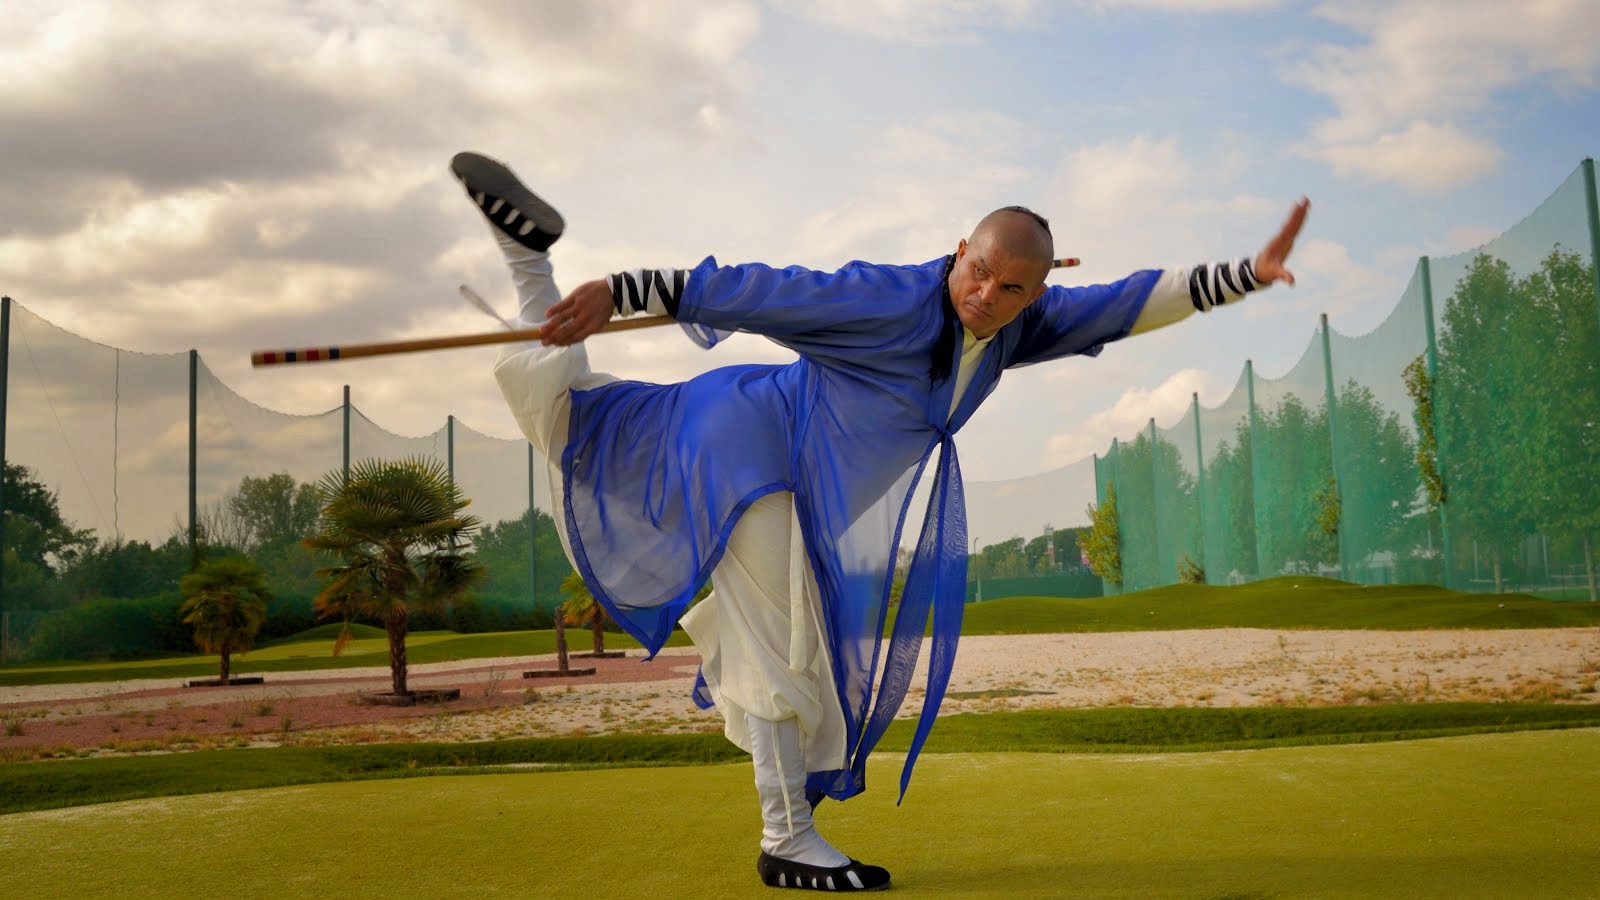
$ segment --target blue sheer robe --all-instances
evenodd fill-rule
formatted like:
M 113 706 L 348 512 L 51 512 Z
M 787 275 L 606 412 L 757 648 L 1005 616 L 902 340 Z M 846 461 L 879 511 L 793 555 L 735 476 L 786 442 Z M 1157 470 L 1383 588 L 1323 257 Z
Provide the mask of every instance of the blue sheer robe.
M 993 338 L 954 413 L 950 412 L 962 335 L 945 287 L 949 256 L 916 267 L 852 263 L 833 273 L 755 264 L 723 267 L 708 257 L 690 276 L 675 317 L 705 347 L 732 330 L 761 334 L 800 355 L 793 364 L 731 366 L 670 386 L 624 380 L 574 394 L 563 468 L 566 529 L 577 566 L 595 596 L 625 629 L 655 655 L 717 562 L 743 509 L 767 492 L 791 490 L 810 563 L 817 578 L 837 689 L 846 722 L 846 768 L 810 774 L 808 792 L 843 800 L 865 789 L 865 761 L 903 702 L 932 610 L 933 629 L 925 703 L 901 778 L 902 795 L 948 684 L 963 612 L 968 548 L 960 471 L 953 435 L 995 387 L 1005 369 L 1077 354 L 1092 354 L 1129 332 L 1161 272 L 1144 270 L 1110 285 L 1052 287 Z M 915 486 L 927 476 L 932 486 L 892 634 L 883 645 L 895 559 Z M 942 368 L 932 366 L 936 347 L 953 355 Z

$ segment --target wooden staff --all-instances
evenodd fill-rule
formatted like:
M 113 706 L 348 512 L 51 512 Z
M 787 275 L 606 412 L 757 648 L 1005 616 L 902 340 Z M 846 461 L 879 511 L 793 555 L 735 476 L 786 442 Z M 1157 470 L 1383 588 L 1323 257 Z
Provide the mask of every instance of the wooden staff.
M 257 367 L 272 365 L 319 362 L 464 347 L 540 340 L 540 328 L 525 328 L 492 332 L 419 339 L 324 346 L 294 349 L 256 351 L 251 354 L 251 365 Z M 612 320 L 601 328 L 600 332 L 614 332 L 675 324 L 675 320 L 663 315 Z M 1052 268 L 1066 268 L 1080 265 L 1078 257 L 1053 260 Z M 463 288 L 463 294 L 473 299 L 468 289 Z

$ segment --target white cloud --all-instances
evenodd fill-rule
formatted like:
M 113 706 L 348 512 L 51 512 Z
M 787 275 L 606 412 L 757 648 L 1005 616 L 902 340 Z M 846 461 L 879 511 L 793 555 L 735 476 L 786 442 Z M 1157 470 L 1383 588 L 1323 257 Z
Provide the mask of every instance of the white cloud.
M 1147 9 L 1170 13 L 1193 14 L 1228 13 L 1269 10 L 1283 5 L 1284 0 L 1087 0 L 1088 4 L 1100 10 L 1132 9 Z
M 1219 394 L 1232 386 L 1213 373 L 1193 368 L 1185 368 L 1174 373 L 1154 388 L 1131 387 L 1125 390 L 1112 405 L 1091 414 L 1078 427 L 1051 435 L 1048 439 L 1046 465 L 1052 467 L 1079 461 L 1093 454 L 1103 454 L 1113 439 L 1131 440 L 1155 418 L 1158 429 L 1170 427 L 1191 407 L 1195 393 L 1207 396 Z
M 775 5 L 790 12 L 829 26 L 866 35 L 880 40 L 923 43 L 963 41 L 969 29 L 994 27 L 1013 28 L 1021 27 L 1044 16 L 1048 7 L 1039 0 L 774 0 Z
M 1453 124 L 1440 125 L 1424 121 L 1413 121 L 1401 130 L 1354 140 L 1321 139 L 1310 153 L 1328 164 L 1337 175 L 1358 177 L 1368 181 L 1397 184 L 1414 191 L 1427 192 L 1446 190 L 1472 181 L 1494 169 L 1505 155 L 1491 140 L 1472 136 Z M 1338 130 L 1319 127 L 1318 132 Z
M 1464 185 L 1493 168 L 1503 156 L 1489 134 L 1496 105 L 1507 91 L 1529 85 L 1562 92 L 1593 90 L 1600 71 L 1600 56 L 1595 39 L 1600 32 L 1600 7 L 1589 0 L 1537 0 L 1515 5 L 1498 0 L 1412 0 L 1398 3 L 1356 2 L 1320 4 L 1315 13 L 1356 33 L 1365 43 L 1306 47 L 1284 66 L 1287 79 L 1326 96 L 1335 105 L 1335 115 L 1317 124 L 1301 153 L 1329 164 L 1336 172 L 1397 185 L 1420 193 Z

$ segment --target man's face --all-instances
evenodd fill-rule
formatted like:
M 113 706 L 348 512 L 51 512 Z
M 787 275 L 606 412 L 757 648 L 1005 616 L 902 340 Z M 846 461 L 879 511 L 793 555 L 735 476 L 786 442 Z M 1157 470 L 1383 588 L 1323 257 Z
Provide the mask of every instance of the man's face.
M 967 329 L 980 338 L 987 338 L 1015 319 L 1025 308 L 1042 294 L 1045 288 L 1039 262 L 1011 255 L 988 235 L 980 234 L 970 243 L 965 240 L 959 242 L 955 262 L 948 280 L 949 293 L 959 319 Z

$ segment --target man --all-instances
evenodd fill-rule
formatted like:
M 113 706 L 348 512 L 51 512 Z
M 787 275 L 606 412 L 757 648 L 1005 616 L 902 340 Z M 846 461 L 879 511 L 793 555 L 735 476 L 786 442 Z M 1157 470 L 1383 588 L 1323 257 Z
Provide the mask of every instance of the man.
M 703 658 L 695 700 L 722 710 L 727 738 L 751 753 L 764 825 L 757 871 L 769 886 L 866 891 L 888 887 L 888 871 L 851 860 L 816 833 L 811 811 L 824 795 L 843 800 L 865 789 L 865 761 L 906 695 L 931 608 L 933 635 L 924 707 L 901 778 L 902 794 L 944 694 L 959 633 L 967 551 L 959 465 L 952 436 L 1011 367 L 1100 350 L 1104 343 L 1174 322 L 1292 275 L 1283 266 L 1309 206 L 1301 200 L 1278 235 L 1251 261 L 1135 273 L 1109 286 L 1045 287 L 1054 249 L 1046 220 L 1018 206 L 986 215 L 953 255 L 918 266 L 849 265 L 833 273 L 750 265 L 723 267 L 710 257 L 692 270 L 630 271 L 581 285 L 563 299 L 554 284 L 547 252 L 565 228 L 560 215 L 496 161 L 464 152 L 451 167 L 494 228 L 518 290 L 522 326 L 541 328 L 542 343 L 509 347 L 496 363 L 495 374 L 523 432 L 548 458 L 564 548 L 595 596 L 653 655 L 680 620 Z M 582 342 L 615 315 L 671 315 L 704 347 L 737 329 L 763 335 L 800 355 L 788 366 L 726 366 L 673 386 L 621 381 L 590 372 Z M 896 556 L 914 487 L 923 476 L 933 481 L 891 639 L 881 642 Z M 689 601 L 709 577 L 714 592 L 686 613 Z

